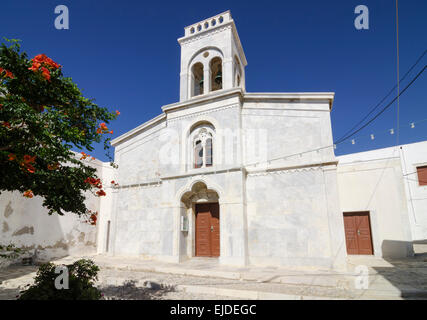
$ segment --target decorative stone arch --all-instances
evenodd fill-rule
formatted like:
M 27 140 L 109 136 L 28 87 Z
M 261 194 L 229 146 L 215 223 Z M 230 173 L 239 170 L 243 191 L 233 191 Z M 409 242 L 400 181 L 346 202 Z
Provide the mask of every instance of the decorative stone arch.
M 195 119 L 190 123 L 186 126 L 182 132 L 182 160 L 183 158 L 181 170 L 184 172 L 187 171 L 191 171 L 193 168 L 192 156 L 193 148 L 193 142 L 191 138 L 191 134 L 193 129 L 201 125 L 206 124 L 211 125 L 214 129 L 215 133 L 212 140 L 213 144 L 213 166 L 216 166 L 221 163 L 221 154 L 222 146 L 221 131 L 221 127 L 216 119 L 212 117 L 208 116 L 200 116 Z
M 218 213 L 219 224 L 217 226 L 220 237 L 217 248 L 223 247 L 223 236 L 220 230 L 224 230 L 225 226 L 221 217 L 221 207 L 225 195 L 224 190 L 210 179 L 204 176 L 195 176 L 189 180 L 186 184 L 177 191 L 175 196 L 176 220 L 180 222 L 175 225 L 176 242 L 176 250 L 179 262 L 197 256 L 196 247 L 196 237 L 197 229 L 196 225 L 197 213 L 197 205 L 207 206 L 206 205 L 217 207 L 219 211 L 215 211 Z M 220 257 L 223 254 L 224 248 L 219 250 Z M 182 228 L 182 224 L 186 224 L 186 228 Z
M 216 155 L 213 151 L 214 142 L 216 139 L 215 128 L 209 123 L 202 123 L 195 127 L 191 132 L 189 138 L 190 147 L 192 151 L 189 154 L 191 167 L 196 169 L 200 168 L 213 167 L 213 154 Z
M 186 193 L 192 191 L 194 187 L 197 183 L 201 183 L 205 184 L 208 190 L 212 190 L 218 194 L 218 201 L 223 201 L 225 197 L 225 193 L 222 187 L 221 187 L 217 184 L 207 177 L 203 176 L 196 176 L 192 178 L 187 182 L 187 183 L 178 190 L 175 196 L 174 201 L 175 203 L 179 205 L 181 204 L 181 200 L 185 194 Z
M 204 47 L 193 54 L 191 58 L 188 63 L 187 68 L 189 70 L 188 75 L 188 97 L 195 97 L 194 90 L 194 81 L 193 70 L 194 66 L 200 63 L 203 65 L 203 70 L 204 74 L 201 80 L 203 84 L 203 94 L 209 93 L 212 87 L 211 82 L 212 82 L 211 77 L 210 62 L 215 58 L 219 58 L 222 62 L 224 58 L 223 52 L 219 48 L 211 46 L 207 46 L 209 47 Z
M 212 51 L 217 53 L 215 54 L 217 55 L 211 55 L 206 59 L 210 61 L 212 57 L 218 56 L 222 58 L 223 60 L 224 55 L 222 51 L 218 47 L 212 46 L 206 46 L 208 47 L 204 47 L 194 53 L 188 61 L 187 68 L 190 69 L 190 66 L 197 62 L 203 61 L 202 59 L 203 55 L 201 54 L 207 51 L 212 52 Z

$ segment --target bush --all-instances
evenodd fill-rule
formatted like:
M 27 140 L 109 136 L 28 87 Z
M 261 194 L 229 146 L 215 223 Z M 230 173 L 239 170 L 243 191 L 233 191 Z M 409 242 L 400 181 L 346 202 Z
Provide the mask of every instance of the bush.
M 81 259 L 70 265 L 65 265 L 68 269 L 69 281 L 69 289 L 57 289 L 55 286 L 55 280 L 61 273 L 55 273 L 56 264 L 50 263 L 43 264 L 39 269 L 35 278 L 35 283 L 26 290 L 21 292 L 21 296 L 17 300 L 99 300 L 101 297 L 101 293 L 94 285 L 97 278 L 99 267 L 95 265 L 93 261 L 86 259 Z

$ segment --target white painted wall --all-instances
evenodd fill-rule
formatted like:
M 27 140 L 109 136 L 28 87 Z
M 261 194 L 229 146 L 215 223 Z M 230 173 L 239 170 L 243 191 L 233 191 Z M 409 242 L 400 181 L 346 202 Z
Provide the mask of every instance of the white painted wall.
M 427 186 L 419 186 L 418 177 L 416 173 L 416 168 L 419 166 L 423 166 L 427 165 L 427 141 L 409 144 L 401 146 L 400 151 L 401 166 L 403 170 L 405 190 L 409 217 L 411 225 L 412 237 L 414 241 L 427 239 Z
M 184 193 L 191 192 L 192 183 L 201 182 L 219 195 L 221 231 L 221 251 L 220 262 L 229 265 L 294 265 L 336 267 L 342 266 L 345 258 L 342 216 L 339 211 L 336 174 L 336 160 L 333 152 L 329 113 L 333 94 L 319 94 L 315 97 L 308 94 L 247 94 L 238 89 L 214 93 L 204 97 L 163 107 L 166 115 L 151 125 L 141 125 L 139 132 L 117 138 L 113 143 L 116 148 L 117 178 L 122 187 L 115 191 L 112 246 L 115 255 L 132 255 L 169 261 L 181 261 L 192 257 L 192 230 L 186 235 L 179 230 L 180 216 L 185 215 L 192 221 L 192 208 L 186 208 L 181 200 Z M 203 120 L 215 126 L 214 152 L 214 167 L 195 169 L 187 163 L 189 154 L 193 152 L 188 141 L 190 128 Z M 270 163 L 252 164 L 259 161 L 263 162 L 284 155 L 293 155 Z M 177 158 L 170 163 L 164 156 L 165 150 Z M 320 149 L 306 154 L 307 149 Z
M 21 193 L 17 192 L 2 192 L 0 195 L 0 243 L 5 244 L 13 243 L 17 246 L 28 250 L 31 254 L 37 248 L 37 260 L 42 261 L 46 261 L 55 258 L 76 254 L 84 254 L 95 253 L 97 250 L 97 232 L 98 226 L 93 226 L 85 222 L 83 217 L 79 217 L 73 213 L 66 213 L 62 216 L 55 214 L 48 216 L 48 210 L 42 206 L 43 199 L 38 196 L 30 199 L 23 197 Z M 97 160 L 86 161 L 90 165 L 96 168 L 98 176 L 102 178 L 107 194 L 111 194 L 108 187 L 110 180 L 104 178 L 102 174 L 113 169 L 109 165 Z M 101 210 L 105 204 L 101 205 L 100 199 L 88 191 L 86 203 L 88 209 L 99 212 L 102 218 L 103 213 Z
M 339 196 L 342 212 L 351 212 L 370 211 L 370 217 L 372 238 L 375 256 L 384 257 L 404 257 L 413 255 L 411 230 L 405 191 L 399 148 L 388 148 L 360 153 L 346 155 L 338 157 L 339 162 L 338 169 L 338 176 Z

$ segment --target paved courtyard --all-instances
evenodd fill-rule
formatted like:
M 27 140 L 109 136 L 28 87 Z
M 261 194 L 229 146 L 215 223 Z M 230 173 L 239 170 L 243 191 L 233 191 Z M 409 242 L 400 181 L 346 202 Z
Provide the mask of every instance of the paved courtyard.
M 92 259 L 101 269 L 97 285 L 103 293 L 105 299 L 131 299 L 146 300 L 155 299 L 198 300 L 211 299 L 215 300 L 232 299 L 281 299 L 285 300 L 318 299 L 427 299 L 427 251 L 425 247 L 419 246 L 415 257 L 397 260 L 386 260 L 374 257 L 360 256 L 349 256 L 347 271 L 341 272 L 308 268 L 304 269 L 276 268 L 271 267 L 265 268 L 254 267 L 236 268 L 220 266 L 217 260 L 197 258 L 180 264 L 159 262 L 132 257 L 124 257 L 97 255 L 83 257 Z M 37 267 L 15 265 L 0 270 L 0 299 L 15 299 L 19 293 L 27 284 L 32 283 Z M 54 262 L 60 264 L 68 264 L 82 257 L 67 257 Z

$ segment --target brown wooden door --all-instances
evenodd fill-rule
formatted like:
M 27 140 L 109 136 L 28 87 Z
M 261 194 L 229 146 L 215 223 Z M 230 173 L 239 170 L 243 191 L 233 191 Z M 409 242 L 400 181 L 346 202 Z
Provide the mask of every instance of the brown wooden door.
M 217 203 L 212 203 L 211 205 L 210 203 L 211 213 L 211 228 L 212 226 L 211 235 L 211 255 L 214 257 L 219 257 L 220 255 L 220 225 L 219 208 L 219 204 Z
M 346 242 L 347 249 L 347 253 L 353 255 L 373 255 L 373 250 L 370 225 L 369 212 L 358 212 L 356 213 L 344 213 L 344 222 Z
M 220 254 L 220 234 L 219 207 L 218 203 L 207 204 L 196 204 L 196 256 L 203 257 L 218 257 Z

